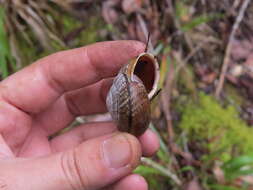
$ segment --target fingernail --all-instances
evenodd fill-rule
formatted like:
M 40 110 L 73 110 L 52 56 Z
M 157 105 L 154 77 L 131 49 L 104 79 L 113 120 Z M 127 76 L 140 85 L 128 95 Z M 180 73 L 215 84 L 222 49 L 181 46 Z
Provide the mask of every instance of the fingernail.
M 127 138 L 127 137 L 122 134 L 119 134 L 114 136 L 109 139 L 105 140 L 103 144 L 103 150 L 105 161 L 109 168 L 115 168 L 115 169 L 123 167 L 129 164 L 129 163 L 131 159 L 131 147 L 130 143 Z

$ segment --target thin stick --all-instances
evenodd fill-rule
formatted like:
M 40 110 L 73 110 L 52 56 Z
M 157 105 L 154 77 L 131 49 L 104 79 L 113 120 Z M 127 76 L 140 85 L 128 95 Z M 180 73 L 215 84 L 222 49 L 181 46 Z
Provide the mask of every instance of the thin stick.
M 175 69 L 174 68 L 173 63 L 171 63 L 169 68 L 169 72 L 166 79 L 165 86 L 163 89 L 161 97 L 161 101 L 163 113 L 164 113 L 167 124 L 168 138 L 168 143 L 170 150 L 174 153 L 178 155 L 180 155 L 186 160 L 189 165 L 195 165 L 199 166 L 200 163 L 196 160 L 193 157 L 190 153 L 182 151 L 178 145 L 174 142 L 174 133 L 172 119 L 170 109 L 171 94 L 174 80 L 175 73 Z
M 147 40 L 145 50 L 144 52 L 148 53 L 147 52 L 150 38 L 150 33 L 149 31 Z
M 175 25 L 178 30 L 178 31 L 182 32 L 181 29 L 181 24 L 177 18 L 175 12 L 173 8 L 173 5 L 172 0 L 168 0 L 166 1 L 171 15 L 175 24 Z M 185 32 L 183 32 L 183 36 L 185 40 L 187 45 L 192 52 L 193 49 L 193 44 L 191 39 L 189 35 Z
M 158 96 L 162 89 L 160 88 L 161 89 L 157 90 L 153 96 L 150 101 L 152 101 Z
M 149 31 L 147 26 L 143 18 L 140 14 L 137 14 L 137 18 L 139 23 L 140 23 L 140 26 L 146 38 L 147 40 L 148 38 Z M 150 52 L 154 52 L 154 48 L 152 44 L 153 43 L 149 43 L 149 48 Z
M 142 157 L 141 160 L 144 163 L 159 171 L 164 175 L 168 177 L 174 181 L 178 186 L 181 186 L 182 184 L 181 180 L 177 177 L 177 175 L 173 173 L 167 168 L 165 168 L 161 165 L 151 160 L 152 159 Z
M 229 41 L 226 49 L 225 56 L 223 63 L 220 77 L 218 83 L 215 93 L 216 98 L 219 98 L 220 96 L 221 91 L 223 87 L 225 79 L 225 77 L 228 67 L 230 59 L 230 57 L 232 46 L 232 42 L 234 41 L 235 35 L 236 32 L 244 16 L 246 10 L 250 2 L 250 0 L 244 0 L 239 12 L 239 13 L 233 26 L 232 31 L 229 37 Z
M 158 137 L 158 138 L 160 141 L 160 145 L 161 149 L 168 157 L 169 159 L 170 155 L 168 149 L 164 141 L 159 133 L 152 123 L 150 123 L 149 128 L 154 132 L 155 132 Z
M 174 133 L 172 124 L 171 119 L 170 106 L 171 94 L 173 82 L 174 76 L 174 67 L 171 62 L 169 69 L 169 72 L 166 78 L 165 86 L 161 96 L 162 109 L 165 115 L 165 117 L 167 121 L 167 127 L 169 138 L 169 145 L 171 144 L 170 142 L 173 142 L 174 137 Z
M 184 60 L 180 61 L 180 62 L 175 71 L 175 75 L 177 75 L 179 71 L 183 68 L 194 55 L 205 45 L 205 43 L 209 42 L 209 39 L 211 38 L 206 38 L 208 39 L 203 40 L 200 44 L 193 48 L 191 51 Z

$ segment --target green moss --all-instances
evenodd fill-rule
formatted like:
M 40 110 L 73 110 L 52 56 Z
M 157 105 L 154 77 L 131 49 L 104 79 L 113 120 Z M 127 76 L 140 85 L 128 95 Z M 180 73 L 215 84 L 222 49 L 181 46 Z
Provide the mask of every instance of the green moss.
M 224 92 L 225 90 L 226 94 L 229 94 L 229 96 L 228 100 L 234 105 L 243 105 L 246 101 L 246 99 L 242 96 L 240 91 L 237 91 L 239 90 L 235 88 L 231 85 L 228 84 L 224 86 Z
M 236 153 L 240 154 L 249 152 L 253 150 L 253 143 L 252 139 L 253 135 L 253 129 L 246 125 L 245 122 L 240 119 L 238 113 L 233 106 L 229 106 L 224 108 L 212 97 L 201 93 L 199 96 L 199 100 L 198 104 L 192 102 L 187 104 L 182 112 L 182 119 L 180 125 L 181 129 L 185 130 L 189 134 L 190 138 L 199 142 L 209 150 L 211 154 L 214 153 L 219 153 L 219 159 L 224 161 L 231 158 L 232 153 Z
M 79 35 L 77 35 L 75 39 L 72 40 L 71 46 L 73 46 L 77 47 L 82 46 L 100 41 L 102 40 L 98 34 L 98 30 L 99 31 L 105 27 L 105 23 L 103 21 L 101 17 L 97 16 L 92 16 L 90 17 L 86 20 L 82 22 L 71 17 L 67 15 L 66 15 L 62 18 L 64 18 L 63 23 L 63 32 L 64 34 L 68 34 L 69 32 L 73 32 L 73 29 L 79 28 L 85 26 L 85 28 L 81 31 Z
M 98 30 L 99 31 L 104 28 L 104 24 L 105 25 L 103 21 L 100 17 L 91 17 L 89 20 L 89 24 L 86 28 L 81 34 L 79 38 L 79 44 L 77 44 L 81 46 L 97 42 L 103 40 L 98 34 Z

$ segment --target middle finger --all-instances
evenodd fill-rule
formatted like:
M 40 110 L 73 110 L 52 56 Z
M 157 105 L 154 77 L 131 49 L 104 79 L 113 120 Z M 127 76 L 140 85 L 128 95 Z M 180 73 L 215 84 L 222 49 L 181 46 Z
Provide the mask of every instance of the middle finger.
M 104 79 L 92 85 L 70 92 L 66 93 L 56 101 L 53 105 L 43 112 L 38 115 L 36 115 L 34 119 L 33 126 L 34 127 L 42 128 L 46 133 L 49 136 L 55 133 L 69 125 L 75 118 L 80 115 L 87 115 L 97 113 L 101 113 L 106 112 L 106 106 L 105 101 L 107 93 L 112 83 L 112 79 Z

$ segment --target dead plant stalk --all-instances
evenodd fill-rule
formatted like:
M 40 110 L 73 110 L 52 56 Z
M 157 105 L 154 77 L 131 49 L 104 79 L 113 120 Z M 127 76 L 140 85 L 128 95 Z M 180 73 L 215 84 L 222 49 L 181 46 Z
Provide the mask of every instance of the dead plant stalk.
M 226 50 L 224 59 L 220 76 L 217 87 L 215 93 L 216 98 L 219 98 L 224 84 L 226 73 L 227 72 L 230 60 L 230 56 L 232 47 L 232 42 L 233 42 L 235 38 L 235 34 L 244 16 L 246 10 L 251 0 L 244 0 L 239 12 L 239 13 L 233 26 L 231 34 L 230 33 L 228 44 Z
M 196 164 L 196 162 L 191 154 L 191 153 L 186 152 L 182 151 L 178 145 L 174 142 L 174 133 L 170 108 L 171 95 L 173 84 L 175 74 L 175 70 L 173 64 L 170 64 L 169 72 L 166 79 L 165 86 L 162 92 L 161 102 L 162 106 L 162 109 L 165 115 L 166 120 L 167 124 L 168 138 L 168 143 L 169 147 L 173 153 L 180 155 L 191 165 L 192 164 Z

